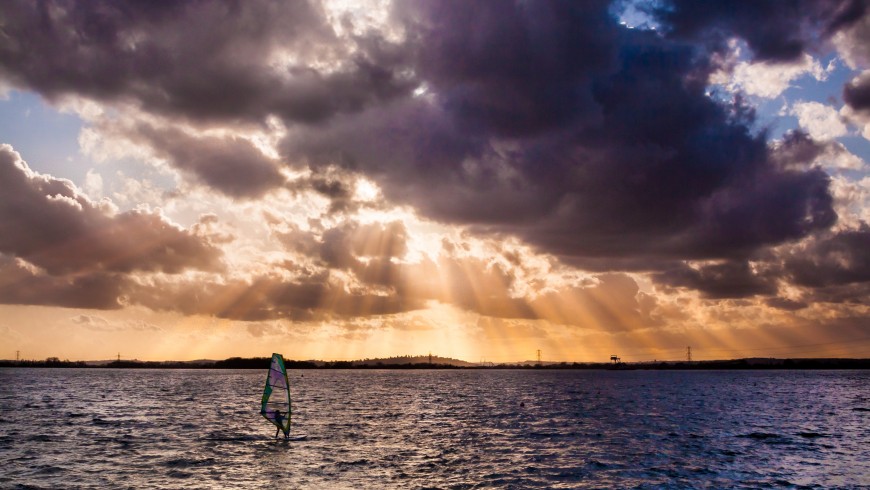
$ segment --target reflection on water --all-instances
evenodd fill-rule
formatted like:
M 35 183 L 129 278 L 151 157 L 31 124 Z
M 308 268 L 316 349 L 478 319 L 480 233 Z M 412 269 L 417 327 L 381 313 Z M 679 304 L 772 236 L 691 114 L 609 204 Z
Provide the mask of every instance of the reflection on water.
M 691 486 L 698 487 L 748 487 L 793 486 L 853 487 L 870 485 L 870 373 L 859 371 L 744 371 L 714 372 L 626 371 L 289 371 L 294 407 L 292 434 L 306 433 L 307 440 L 287 442 L 271 439 L 275 430 L 258 413 L 265 371 L 49 369 L 0 369 L 0 486 L 63 487 L 241 487 L 386 488 L 542 487 L 546 488 Z

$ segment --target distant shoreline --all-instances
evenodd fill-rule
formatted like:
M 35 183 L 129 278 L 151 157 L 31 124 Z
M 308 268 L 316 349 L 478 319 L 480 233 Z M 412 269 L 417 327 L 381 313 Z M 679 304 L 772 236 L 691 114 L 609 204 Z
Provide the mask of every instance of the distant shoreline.
M 498 364 L 490 363 L 475 364 L 457 360 L 439 358 L 432 362 L 402 362 L 405 358 L 380 359 L 351 361 L 307 361 L 285 360 L 285 366 L 290 369 L 473 369 L 588 370 L 723 370 L 844 369 L 870 369 L 870 359 L 818 358 L 783 359 L 763 358 L 705 361 L 673 361 L 626 363 L 615 364 L 609 363 L 545 362 L 539 363 L 531 361 Z M 193 361 L 149 361 L 127 360 L 105 361 L 70 361 L 51 358 L 44 360 L 0 360 L 0 368 L 79 368 L 98 369 L 102 368 L 119 369 L 268 369 L 270 358 L 235 358 L 216 361 L 209 360 Z

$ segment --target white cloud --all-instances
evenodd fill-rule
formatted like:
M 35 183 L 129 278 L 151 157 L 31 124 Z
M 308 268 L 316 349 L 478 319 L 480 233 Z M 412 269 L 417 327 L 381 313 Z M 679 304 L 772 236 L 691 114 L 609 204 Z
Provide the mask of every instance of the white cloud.
M 94 169 L 89 169 L 86 174 L 83 189 L 92 199 L 97 200 L 103 197 L 103 180 L 101 175 L 94 171 Z
M 832 176 L 831 183 L 831 192 L 834 198 L 834 204 L 838 217 L 837 228 L 857 228 L 861 222 L 870 222 L 870 176 L 857 181 L 841 176 Z
M 865 163 L 860 157 L 850 152 L 845 146 L 838 142 L 832 142 L 832 145 L 828 146 L 823 153 L 816 158 L 815 163 L 827 168 L 849 170 L 860 170 L 864 167 Z
M 711 83 L 725 86 L 730 92 L 742 91 L 748 94 L 765 98 L 775 98 L 791 87 L 791 82 L 807 74 L 822 82 L 834 68 L 834 63 L 829 64 L 828 68 L 823 68 L 818 61 L 805 54 L 801 60 L 793 63 L 776 63 L 764 62 L 752 63 L 745 61 L 738 61 L 740 54 L 740 47 L 732 47 L 732 51 L 725 60 L 720 60 L 722 67 L 711 76 Z
M 799 125 L 809 133 L 812 138 L 821 141 L 829 140 L 835 138 L 848 134 L 847 128 L 836 109 L 832 107 L 813 101 L 806 102 L 800 101 L 792 106 L 791 113 L 797 117 L 799 121 Z

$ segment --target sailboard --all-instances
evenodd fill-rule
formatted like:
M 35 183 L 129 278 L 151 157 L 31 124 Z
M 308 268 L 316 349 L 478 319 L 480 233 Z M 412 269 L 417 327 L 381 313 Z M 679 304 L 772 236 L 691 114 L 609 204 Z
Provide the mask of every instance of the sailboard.
M 283 358 L 281 354 L 273 353 L 263 393 L 260 413 L 285 434 L 285 438 L 289 436 L 291 420 L 291 405 L 288 380 Z

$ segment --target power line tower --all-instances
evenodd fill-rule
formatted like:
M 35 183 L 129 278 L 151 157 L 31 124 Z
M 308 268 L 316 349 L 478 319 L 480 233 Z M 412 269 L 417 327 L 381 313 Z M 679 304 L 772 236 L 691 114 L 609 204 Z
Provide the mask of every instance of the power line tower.
M 20 350 L 16 350 L 16 362 L 20 360 Z
M 689 346 L 687 346 L 686 351 L 686 358 L 687 362 L 692 362 L 691 347 Z
M 541 350 L 539 349 L 537 349 L 537 364 L 540 365 L 541 363 Z

